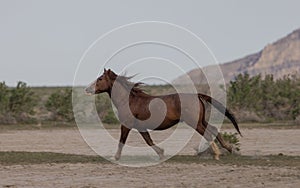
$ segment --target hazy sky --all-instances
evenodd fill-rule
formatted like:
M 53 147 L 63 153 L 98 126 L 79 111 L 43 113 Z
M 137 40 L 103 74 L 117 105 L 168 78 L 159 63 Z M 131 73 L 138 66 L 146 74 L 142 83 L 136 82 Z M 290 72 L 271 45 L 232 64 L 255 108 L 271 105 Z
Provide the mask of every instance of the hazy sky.
M 214 54 L 219 62 L 223 63 L 260 50 L 267 44 L 273 42 L 300 27 L 300 0 L 263 0 L 241 1 L 236 0 L 216 1 L 202 1 L 198 0 L 192 1 L 159 0 L 155 1 L 147 1 L 143 0 L 127 1 L 122 0 L 118 1 L 109 0 L 105 1 L 47 0 L 0 0 L 0 81 L 5 81 L 9 85 L 14 85 L 19 80 L 26 81 L 30 86 L 57 85 L 72 85 L 76 68 L 81 57 L 86 49 L 100 36 L 117 27 L 134 22 L 147 21 L 160 21 L 173 23 L 188 29 L 203 39 Z M 78 83 L 84 84 L 94 77 L 94 72 L 90 76 L 87 69 L 85 78 Z M 145 69 L 150 75 L 158 69 L 154 66 L 149 66 Z M 186 64 L 185 72 L 196 67 Z M 175 76 L 168 73 L 165 73 L 169 79 Z M 99 61 L 99 71 L 102 66 Z M 94 65 L 90 67 L 98 67 Z

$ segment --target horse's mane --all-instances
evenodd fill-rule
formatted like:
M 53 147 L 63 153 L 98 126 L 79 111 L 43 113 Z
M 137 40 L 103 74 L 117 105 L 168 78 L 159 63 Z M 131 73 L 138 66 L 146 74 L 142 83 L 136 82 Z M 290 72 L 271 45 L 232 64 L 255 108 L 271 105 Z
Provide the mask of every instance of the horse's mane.
M 134 76 L 118 76 L 117 79 L 117 81 L 123 85 L 128 92 L 130 90 L 133 94 L 144 93 L 142 89 L 140 87 L 145 83 L 139 82 L 135 83 L 130 81 Z
M 130 81 L 135 75 L 131 76 L 121 75 L 116 75 L 116 74 L 112 77 L 110 77 L 110 78 L 119 83 L 129 92 L 134 95 L 146 95 L 146 93 L 144 93 L 144 90 L 140 88 L 145 83 L 139 82 L 135 83 Z

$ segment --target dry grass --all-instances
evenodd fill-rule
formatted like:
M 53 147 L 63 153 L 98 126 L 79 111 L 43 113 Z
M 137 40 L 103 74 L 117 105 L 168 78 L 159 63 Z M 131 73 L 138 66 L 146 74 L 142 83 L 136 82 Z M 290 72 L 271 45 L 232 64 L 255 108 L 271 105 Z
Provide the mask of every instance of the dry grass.
M 243 166 L 247 165 L 262 166 L 284 166 L 295 167 L 300 169 L 300 156 L 271 155 L 263 156 L 246 156 L 232 155 L 222 156 L 220 162 L 213 159 L 201 158 L 197 156 L 183 155 L 178 155 L 173 157 L 166 161 L 168 163 L 188 163 L 222 165 L 232 165 Z M 0 164 L 4 165 L 29 164 L 57 163 L 110 163 L 102 157 L 96 156 L 82 155 L 68 154 L 48 152 L 0 152 Z M 142 160 L 143 156 L 139 156 L 136 160 Z M 129 158 L 129 156 L 122 156 L 125 158 Z M 132 155 L 130 158 L 134 158 Z

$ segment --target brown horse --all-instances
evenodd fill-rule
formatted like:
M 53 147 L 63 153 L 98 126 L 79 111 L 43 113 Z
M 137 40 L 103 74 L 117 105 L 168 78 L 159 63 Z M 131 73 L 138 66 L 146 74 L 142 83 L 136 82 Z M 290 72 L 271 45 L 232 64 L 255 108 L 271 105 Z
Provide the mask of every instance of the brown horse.
M 149 130 L 164 130 L 169 128 L 180 122 L 184 122 L 195 129 L 200 134 L 210 143 L 215 154 L 215 159 L 219 159 L 220 151 L 213 140 L 215 135 L 221 146 L 232 152 L 232 147 L 227 145 L 224 141 L 221 135 L 216 128 L 210 125 L 205 119 L 205 106 L 203 102 L 205 101 L 211 104 L 223 114 L 230 119 L 238 133 L 241 134 L 237 123 L 233 115 L 221 103 L 209 96 L 200 93 L 196 94 L 179 93 L 159 96 L 152 96 L 145 93 L 139 88 L 140 83 L 133 83 L 128 80 L 132 77 L 119 76 L 109 69 L 108 71 L 104 69 L 104 73 L 85 89 L 86 94 L 97 94 L 107 92 L 109 95 L 118 112 L 118 117 L 121 123 L 121 134 L 117 152 L 115 156 L 116 161 L 120 158 L 122 150 L 131 129 L 136 128 L 149 146 L 151 146 L 161 159 L 164 157 L 164 150 L 155 145 L 152 140 L 148 131 Z

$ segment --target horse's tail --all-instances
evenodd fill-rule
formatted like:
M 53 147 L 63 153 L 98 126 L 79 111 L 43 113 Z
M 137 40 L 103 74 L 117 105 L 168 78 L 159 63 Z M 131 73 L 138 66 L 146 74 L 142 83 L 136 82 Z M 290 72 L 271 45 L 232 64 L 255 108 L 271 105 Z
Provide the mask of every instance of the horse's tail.
M 198 93 L 198 97 L 208 102 L 217 109 L 221 112 L 224 113 L 227 118 L 230 119 L 238 133 L 242 136 L 235 118 L 233 114 L 229 112 L 229 110 L 221 103 L 215 99 L 209 96 L 204 94 Z

